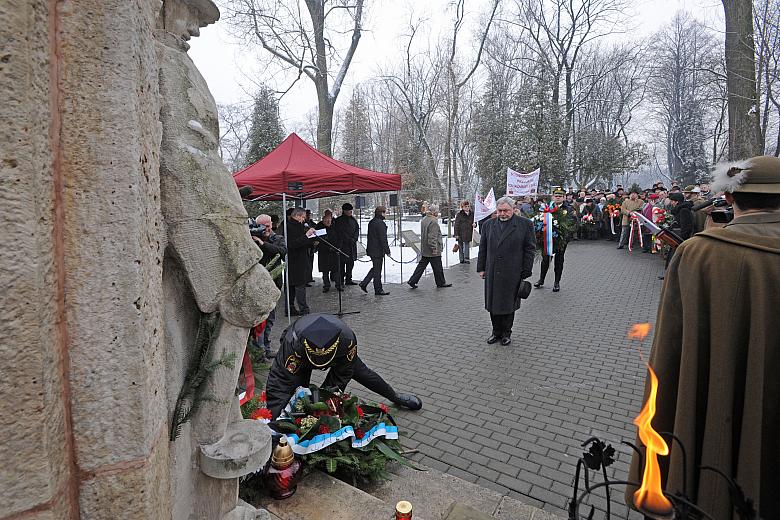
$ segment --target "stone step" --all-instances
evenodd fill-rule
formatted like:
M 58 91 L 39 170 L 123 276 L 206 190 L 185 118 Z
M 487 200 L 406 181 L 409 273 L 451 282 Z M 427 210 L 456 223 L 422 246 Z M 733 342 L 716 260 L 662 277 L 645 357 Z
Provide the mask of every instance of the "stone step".
M 560 520 L 560 517 L 526 504 L 497 492 L 430 468 L 420 471 L 393 464 L 389 469 L 391 480 L 366 488 L 365 492 L 393 506 L 398 500 L 407 500 L 413 504 L 414 512 L 414 519 L 423 518 L 427 520 L 479 520 L 488 519 L 513 520 Z

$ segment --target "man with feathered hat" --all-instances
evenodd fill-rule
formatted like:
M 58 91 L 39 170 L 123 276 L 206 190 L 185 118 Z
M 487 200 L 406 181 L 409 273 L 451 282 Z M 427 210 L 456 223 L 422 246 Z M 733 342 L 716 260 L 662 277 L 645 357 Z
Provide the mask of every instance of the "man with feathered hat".
M 673 432 L 685 447 L 685 455 L 677 443 L 670 443 L 671 455 L 661 460 L 666 493 L 685 493 L 713 519 L 733 518 L 732 498 L 727 481 L 714 471 L 700 469 L 707 465 L 733 479 L 753 502 L 760 518 L 775 518 L 780 510 L 780 387 L 780 331 L 777 320 L 780 303 L 780 158 L 762 156 L 716 167 L 711 189 L 722 192 L 733 207 L 735 219 L 724 228 L 709 229 L 692 237 L 679 246 L 669 266 L 659 306 L 650 363 L 658 377 L 657 412 L 652 425 L 657 432 Z M 641 480 L 641 461 L 635 455 L 629 477 L 632 482 Z M 626 496 L 630 505 L 634 490 L 630 489 Z

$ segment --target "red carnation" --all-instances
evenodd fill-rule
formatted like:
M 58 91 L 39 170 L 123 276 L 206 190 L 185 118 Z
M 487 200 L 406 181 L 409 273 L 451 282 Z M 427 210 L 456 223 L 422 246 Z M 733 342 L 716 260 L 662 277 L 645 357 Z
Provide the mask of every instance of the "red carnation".
M 323 424 L 324 425 L 320 425 L 318 432 L 320 434 L 326 434 L 330 433 L 330 430 L 328 426 Z
M 388 407 L 383 403 L 380 403 L 379 407 L 382 412 L 386 414 L 389 413 Z
M 267 391 L 263 390 L 260 395 L 260 401 L 265 402 L 266 402 L 267 398 L 266 397 L 266 392 Z
M 272 420 L 272 415 L 269 409 L 265 408 L 258 408 L 251 413 L 251 418 L 255 420 L 261 419 Z
M 355 434 L 358 439 L 362 439 L 363 438 L 365 434 L 363 430 L 359 428 L 355 428 Z
M 299 426 L 302 424 L 302 418 L 299 417 L 294 420 L 295 424 Z
M 358 417 L 363 417 L 364 415 L 364 413 L 361 407 L 359 406 L 356 407 Z
M 299 429 L 298 428 L 295 432 L 296 435 L 300 437 L 301 433 L 301 430 Z

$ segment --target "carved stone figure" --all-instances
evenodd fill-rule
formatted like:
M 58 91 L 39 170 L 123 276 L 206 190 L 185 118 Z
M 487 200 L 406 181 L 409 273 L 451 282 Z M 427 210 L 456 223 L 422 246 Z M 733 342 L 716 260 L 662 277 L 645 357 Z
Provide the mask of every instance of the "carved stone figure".
M 161 204 L 167 239 L 163 268 L 163 280 L 167 366 L 167 398 L 171 415 L 180 392 L 202 352 L 195 351 L 196 333 L 205 317 L 218 313 L 208 361 L 233 366 L 216 368 L 207 378 L 201 397 L 195 413 L 171 447 L 172 518 L 254 518 L 256 513 L 248 505 L 237 506 L 237 477 L 250 473 L 266 462 L 270 454 L 270 430 L 260 422 L 241 419 L 234 391 L 249 330 L 269 314 L 280 294 L 267 271 L 259 263 L 261 252 L 251 239 L 246 224 L 247 215 L 234 182 L 218 155 L 218 123 L 216 106 L 207 85 L 187 53 L 189 38 L 200 34 L 198 29 L 216 21 L 220 13 L 211 0 L 164 0 L 155 33 L 159 70 L 162 134 L 160 161 Z

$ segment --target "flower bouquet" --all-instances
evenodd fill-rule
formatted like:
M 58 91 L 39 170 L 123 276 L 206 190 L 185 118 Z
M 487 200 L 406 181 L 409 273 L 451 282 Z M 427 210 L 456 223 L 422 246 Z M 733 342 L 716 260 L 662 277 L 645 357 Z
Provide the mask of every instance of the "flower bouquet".
M 357 397 L 337 390 L 321 388 L 313 385 L 309 388 L 299 387 L 277 420 L 268 425 L 277 432 L 286 434 L 293 452 L 301 456 L 303 461 L 310 466 L 319 468 L 355 485 L 389 479 L 386 468 L 388 462 L 394 461 L 414 468 L 401 454 L 401 448 L 398 438 L 398 429 L 386 405 L 360 401 Z
M 552 225 L 551 235 L 553 243 L 553 252 L 558 252 L 563 249 L 574 231 L 575 223 L 567 209 L 553 204 L 540 203 L 535 209 L 535 215 L 531 218 L 535 231 L 538 251 L 544 254 L 545 215 L 550 214 Z

